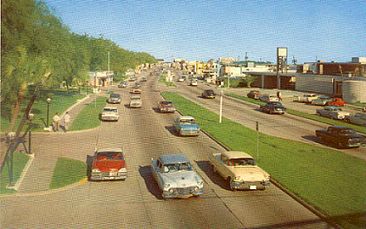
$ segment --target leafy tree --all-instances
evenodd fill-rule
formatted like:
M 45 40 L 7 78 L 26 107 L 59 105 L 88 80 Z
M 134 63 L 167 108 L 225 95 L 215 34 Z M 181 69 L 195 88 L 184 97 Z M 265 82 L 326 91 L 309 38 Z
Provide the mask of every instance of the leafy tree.
M 247 87 L 248 87 L 250 88 L 252 83 L 257 79 L 257 77 L 252 75 L 246 75 L 243 79 L 247 85 Z

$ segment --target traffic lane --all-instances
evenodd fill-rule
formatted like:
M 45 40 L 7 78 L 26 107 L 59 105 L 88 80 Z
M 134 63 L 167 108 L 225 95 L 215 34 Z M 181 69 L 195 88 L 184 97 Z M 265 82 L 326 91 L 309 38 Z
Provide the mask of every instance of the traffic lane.
M 216 175 L 212 175 L 212 170 L 208 161 L 208 155 L 212 153 L 224 151 L 222 147 L 203 134 L 195 138 L 178 137 L 172 134 L 172 140 L 175 145 L 179 146 L 179 151 L 184 152 L 195 162 L 197 170 L 207 183 L 210 189 L 212 189 L 215 193 L 235 215 L 243 223 L 245 227 L 251 227 L 263 225 L 268 225 L 282 223 L 287 223 L 295 221 L 300 222 L 316 220 L 316 224 L 312 224 L 310 228 L 316 226 L 322 227 L 325 225 L 318 218 L 275 186 L 270 186 L 267 191 L 244 192 L 233 192 L 229 190 L 224 180 Z M 162 126 L 167 126 L 171 125 L 175 115 L 167 115 L 161 114 L 159 118 L 163 118 L 162 122 Z M 259 214 L 246 214 L 252 209 L 257 209 Z M 236 209 L 241 209 L 244 214 L 238 214 Z M 268 203 L 274 204 L 268 207 Z M 278 211 L 271 211 L 276 208 Z M 150 97 L 155 99 L 155 96 Z

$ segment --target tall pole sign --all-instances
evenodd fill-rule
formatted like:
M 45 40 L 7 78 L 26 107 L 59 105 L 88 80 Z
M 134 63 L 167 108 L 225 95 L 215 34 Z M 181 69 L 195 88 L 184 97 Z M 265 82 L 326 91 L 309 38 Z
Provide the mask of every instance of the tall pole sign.
M 281 83 L 280 72 L 283 73 L 285 69 L 285 72 L 287 72 L 287 61 L 288 51 L 287 47 L 277 47 L 277 89 L 281 89 Z

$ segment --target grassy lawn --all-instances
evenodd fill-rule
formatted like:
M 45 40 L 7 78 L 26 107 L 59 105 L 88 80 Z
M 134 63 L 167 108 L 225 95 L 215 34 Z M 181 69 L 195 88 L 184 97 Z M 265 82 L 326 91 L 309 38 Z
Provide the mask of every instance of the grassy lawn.
M 331 125 L 333 125 L 349 127 L 361 133 L 362 133 L 366 134 L 366 128 L 361 126 L 356 125 L 342 121 L 338 120 L 334 120 L 314 114 L 310 114 L 303 112 L 291 109 L 287 109 L 287 113 L 293 115 L 297 116 L 316 121 Z M 264 105 L 265 103 L 261 101 L 246 97 L 247 96 L 241 96 L 236 94 L 230 93 L 229 93 L 225 95 L 235 98 L 248 102 L 259 105 Z
M 60 157 L 57 161 L 53 174 L 52 180 L 50 185 L 50 189 L 54 189 L 63 187 L 67 185 L 75 183 L 86 177 L 86 165 L 84 162 L 67 158 Z
M 70 127 L 70 130 L 82 130 L 94 128 L 99 126 L 100 124 L 99 114 L 100 114 L 103 108 L 106 104 L 106 97 L 97 97 L 97 99 L 90 103 L 85 106 L 72 123 Z
M 33 105 L 32 109 L 32 113 L 35 114 L 33 122 L 33 130 L 38 131 L 42 130 L 46 126 L 47 118 L 47 104 L 46 100 L 49 95 L 52 100 L 49 107 L 49 124 L 51 125 L 53 115 L 57 112 L 61 114 L 69 107 L 75 103 L 79 99 L 83 98 L 86 95 L 81 95 L 76 91 L 72 91 L 68 93 L 63 90 L 54 90 L 50 91 L 42 91 L 41 96 L 37 99 Z M 9 107 L 5 105 L 2 108 L 1 117 L 1 131 L 4 132 L 8 130 L 10 121 L 9 118 L 11 114 Z M 22 104 L 22 108 L 18 118 L 17 126 L 24 114 L 25 109 L 28 104 L 28 98 Z
M 206 131 L 217 140 L 233 150 L 238 150 L 247 152 L 256 158 L 260 166 L 270 173 L 272 177 L 288 189 L 321 211 L 331 216 L 338 216 L 346 214 L 359 213 L 365 212 L 366 208 L 366 200 L 365 196 L 366 190 L 366 162 L 357 158 L 347 155 L 339 151 L 319 147 L 295 141 L 283 139 L 263 134 L 259 134 L 259 154 L 256 150 L 256 132 L 242 125 L 224 118 L 222 124 L 218 124 L 219 116 L 196 104 L 174 93 L 165 92 L 161 94 L 168 100 L 173 101 L 178 110 L 185 115 L 190 115 L 196 118 L 202 129 Z M 340 222 L 344 225 L 348 223 Z
M 13 157 L 13 177 L 14 175 L 13 181 L 14 185 L 19 178 L 25 166 L 29 159 L 29 158 L 30 157 L 23 153 L 19 152 L 14 152 Z M 15 190 L 7 189 L 6 188 L 6 187 L 9 183 L 9 179 L 8 166 L 9 165 L 5 164 L 1 175 L 0 190 L 0 194 L 7 194 L 16 192 Z

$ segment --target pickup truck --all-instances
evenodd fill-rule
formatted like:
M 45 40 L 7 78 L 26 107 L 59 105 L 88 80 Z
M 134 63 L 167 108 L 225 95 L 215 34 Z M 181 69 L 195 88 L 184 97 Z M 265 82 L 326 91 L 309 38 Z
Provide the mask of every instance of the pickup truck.
M 361 145 L 366 143 L 366 138 L 356 132 L 352 129 L 347 127 L 337 126 L 330 126 L 326 129 L 318 130 L 316 130 L 316 135 L 319 139 L 322 142 L 334 145 L 339 148 L 353 148 L 360 147 Z
M 222 153 L 214 153 L 209 155 L 209 159 L 212 166 L 214 172 L 216 172 L 224 178 L 228 183 L 229 188 L 232 190 L 244 189 L 245 190 L 258 190 L 256 189 L 264 190 L 266 186 L 270 185 L 270 175 L 262 169 L 256 165 L 254 158 L 248 154 L 243 152 L 237 151 L 227 151 Z

